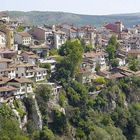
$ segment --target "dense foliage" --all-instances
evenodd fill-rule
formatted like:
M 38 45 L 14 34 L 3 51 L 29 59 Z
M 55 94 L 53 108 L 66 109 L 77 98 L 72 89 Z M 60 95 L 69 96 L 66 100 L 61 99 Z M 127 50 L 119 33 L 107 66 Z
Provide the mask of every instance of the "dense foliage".
M 35 88 L 35 95 L 37 103 L 39 107 L 43 123 L 42 130 L 39 130 L 38 126 L 37 117 L 37 111 L 35 108 L 35 99 L 31 97 L 26 98 L 23 100 L 25 105 L 28 116 L 27 129 L 25 132 L 27 136 L 20 130 L 17 120 L 12 111 L 9 107 L 3 104 L 0 108 L 0 139 L 5 140 L 23 140 L 29 139 L 36 140 L 69 140 L 73 139 L 80 140 L 139 140 L 140 136 L 140 77 L 129 77 L 116 80 L 108 80 L 102 77 L 99 77 L 92 81 L 90 85 L 84 85 L 75 80 L 75 76 L 79 70 L 82 59 L 83 52 L 86 51 L 79 41 L 80 40 L 69 40 L 62 47 L 59 51 L 59 54 L 62 58 L 60 62 L 58 63 L 56 72 L 52 80 L 59 83 L 62 87 L 62 91 L 59 92 L 58 97 L 55 96 L 51 87 L 46 84 L 37 84 Z M 106 50 L 109 56 L 109 61 L 112 67 L 117 67 L 118 63 L 116 59 L 116 53 L 117 45 L 116 38 L 112 37 Z M 15 102 L 16 109 L 19 109 L 19 103 Z M 96 69 L 97 73 L 100 69 L 100 68 L 97 63 Z M 49 66 L 44 65 L 45 68 Z
M 27 136 L 23 133 L 19 127 L 19 125 L 17 121 L 16 119 L 15 121 L 15 117 L 11 109 L 5 105 L 2 105 L 0 108 L 0 140 L 20 140 L 18 139 L 23 140 L 29 140 Z

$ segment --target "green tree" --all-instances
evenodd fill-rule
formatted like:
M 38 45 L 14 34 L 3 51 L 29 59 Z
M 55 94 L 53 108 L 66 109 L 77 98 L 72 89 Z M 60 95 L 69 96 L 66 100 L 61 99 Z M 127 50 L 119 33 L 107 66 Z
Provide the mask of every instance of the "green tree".
M 23 32 L 24 31 L 24 27 L 22 26 L 18 26 L 16 29 L 17 32 Z
M 65 68 L 68 71 L 70 71 L 70 75 L 71 77 L 75 77 L 76 74 L 79 70 L 80 65 L 82 61 L 82 59 L 83 49 L 79 40 L 69 40 L 71 41 L 67 41 L 60 49 L 59 52 L 61 56 L 64 56 L 64 59 L 60 62 L 60 66 Z
M 58 50 L 54 48 L 52 48 L 49 52 L 50 57 L 51 56 L 58 55 Z
M 109 44 L 115 46 L 118 44 L 117 39 L 115 35 L 112 35 L 108 43 Z
M 136 57 L 130 56 L 128 58 L 128 63 L 129 69 L 133 71 L 137 71 L 138 69 L 138 61 Z
M 43 116 L 46 116 L 48 104 L 49 99 L 50 101 L 52 90 L 49 86 L 42 84 L 40 86 L 39 84 L 36 88 L 35 93 L 38 104 L 41 112 Z
M 60 91 L 59 98 L 59 103 L 63 108 L 66 100 L 65 93 L 63 90 L 61 93 Z
M 76 139 L 79 140 L 86 140 L 87 139 L 85 134 L 84 131 L 79 128 L 76 130 Z
M 111 67 L 114 68 L 118 67 L 119 65 L 119 60 L 117 59 L 112 59 L 110 63 L 111 63 Z
M 110 62 L 112 58 L 113 60 L 116 56 L 116 52 L 118 45 L 116 36 L 112 36 L 109 41 L 108 44 L 108 45 L 106 49 L 107 54 L 108 52 L 108 58 Z
M 107 53 L 108 53 L 108 57 L 109 61 L 112 59 L 116 58 L 115 57 L 116 48 L 111 44 L 112 45 L 109 44 L 106 49 Z
M 95 127 L 94 131 L 92 132 L 94 133 L 90 133 L 93 135 L 90 135 L 90 140 L 111 140 L 111 137 L 108 132 L 104 129 L 99 127 Z
M 106 84 L 105 78 L 100 76 L 101 77 L 96 78 L 95 82 L 98 84 Z
M 6 105 L 2 105 L 0 108 L 0 140 L 16 140 L 17 138 L 17 137 L 22 139 L 20 140 L 29 140 L 27 136 L 26 138 L 26 136 L 21 130 L 19 127 L 19 124 L 14 115 L 11 109 Z
M 53 133 L 48 127 L 44 127 L 42 131 L 40 133 L 40 140 L 55 140 L 55 137 Z
M 109 127 L 108 125 L 105 129 L 110 135 L 112 140 L 126 140 L 126 138 L 123 134 L 121 130 L 121 129 L 115 127 L 111 125 Z
M 100 71 L 101 67 L 99 63 L 96 63 L 95 71 L 98 72 Z
M 53 119 L 53 125 L 52 123 L 53 127 L 53 130 L 55 133 L 62 134 L 66 132 L 67 130 L 67 122 L 66 115 L 62 112 L 59 111 L 55 109 L 53 111 L 54 116 Z
M 133 140 L 140 140 L 140 126 L 136 125 L 135 132 L 134 136 L 132 137 L 134 137 Z

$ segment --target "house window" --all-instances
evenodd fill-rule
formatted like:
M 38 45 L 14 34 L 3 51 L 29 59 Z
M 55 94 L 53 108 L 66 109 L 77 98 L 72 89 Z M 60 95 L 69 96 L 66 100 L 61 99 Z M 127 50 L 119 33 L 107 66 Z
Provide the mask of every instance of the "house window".
M 23 82 L 21 85 L 22 86 L 24 86 Z

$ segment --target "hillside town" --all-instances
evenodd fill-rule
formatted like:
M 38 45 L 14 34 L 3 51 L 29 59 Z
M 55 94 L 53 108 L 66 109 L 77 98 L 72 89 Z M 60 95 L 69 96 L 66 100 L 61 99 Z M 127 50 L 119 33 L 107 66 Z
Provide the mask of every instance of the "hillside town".
M 1 12 L 0 15 L 0 102 L 3 103 L 7 102 L 15 98 L 22 98 L 22 96 L 28 96 L 28 94 L 32 94 L 34 90 L 33 88 L 33 84 L 41 82 L 50 83 L 51 76 L 56 71 L 55 67 L 57 63 L 57 56 L 53 55 L 49 55 L 52 49 L 59 50 L 64 43 L 68 40 L 77 39 L 81 39 L 86 46 L 90 45 L 93 51 L 88 51 L 84 53 L 83 58 L 78 76 L 78 81 L 84 84 L 89 83 L 94 79 L 100 76 L 109 79 L 116 79 L 133 75 L 139 76 L 140 71 L 133 71 L 129 69 L 128 62 L 128 56 L 130 55 L 136 57 L 139 63 L 140 55 L 140 25 L 136 25 L 132 28 L 126 28 L 121 21 L 117 21 L 114 23 L 107 23 L 99 28 L 87 25 L 80 27 L 76 27 L 72 25 L 66 24 L 55 25 L 49 26 L 46 25 L 42 26 L 37 26 L 33 27 L 24 25 L 22 22 L 13 20 L 5 13 Z M 113 67 L 109 65 L 108 59 L 108 55 L 106 51 L 106 48 L 110 39 L 112 36 L 116 36 L 119 49 L 117 50 L 117 54 L 116 58 L 118 65 Z M 50 65 L 50 75 L 47 68 L 42 68 L 40 64 L 46 64 Z M 98 64 L 100 68 L 97 72 L 96 68 Z M 58 83 L 53 83 L 57 86 Z
M 0 103 L 4 103 L 17 98 L 22 98 L 31 94 L 34 92 L 34 85 L 37 83 L 45 83 L 49 85 L 49 83 L 55 84 L 56 92 L 60 87 L 59 82 L 55 82 L 50 78 L 56 70 L 57 60 L 57 55 L 51 54 L 52 50 L 58 50 L 65 44 L 67 40 L 71 40 L 80 39 L 87 46 L 91 47 L 91 51 L 86 51 L 83 55 L 83 59 L 77 77 L 76 77 L 79 82 L 83 84 L 90 84 L 92 80 L 94 80 L 99 77 L 103 77 L 107 79 L 120 79 L 124 77 L 135 75 L 140 77 L 140 70 L 130 69 L 129 64 L 128 57 L 130 56 L 135 57 L 139 68 L 140 60 L 140 25 L 136 25 L 131 28 L 126 28 L 121 21 L 117 21 L 114 23 L 105 23 L 102 27 L 98 28 L 88 25 L 80 27 L 76 27 L 73 25 L 65 24 L 56 25 L 32 26 L 28 26 L 24 25 L 21 21 L 12 20 L 6 13 L 2 12 L 0 14 Z M 108 60 L 109 56 L 106 50 L 110 39 L 114 35 L 117 39 L 117 43 L 118 47 L 115 60 L 117 64 L 112 65 Z M 42 64 L 46 64 L 50 66 L 49 68 L 45 68 L 41 67 Z
M 123 17 L 117 15 L 102 16 L 82 15 L 59 12 L 31 11 L 27 12 L 23 11 L 6 11 L 0 13 L 0 140 L 140 140 L 140 49 L 140 24 L 134 25 L 129 27 Z M 96 17 L 100 21 L 101 19 L 105 22 L 99 26 L 93 24 L 97 21 L 92 22 L 92 17 Z M 129 16 L 125 15 L 127 20 L 131 18 L 131 23 L 139 23 L 139 20 L 133 21 L 139 16 Z M 28 17 L 23 15 L 28 13 Z M 72 25 L 69 21 L 73 21 Z M 113 20 L 109 19 L 112 16 Z M 87 24 L 87 22 L 92 24 Z

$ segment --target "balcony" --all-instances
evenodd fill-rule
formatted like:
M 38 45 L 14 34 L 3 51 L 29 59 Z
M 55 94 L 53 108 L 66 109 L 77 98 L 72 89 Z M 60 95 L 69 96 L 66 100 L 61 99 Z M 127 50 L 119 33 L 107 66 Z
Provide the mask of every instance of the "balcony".
M 46 79 L 42 76 L 38 76 L 40 77 L 36 77 L 36 82 L 45 80 Z
M 33 78 L 34 77 L 34 73 L 32 72 L 28 72 L 30 73 L 26 73 L 26 78 Z

